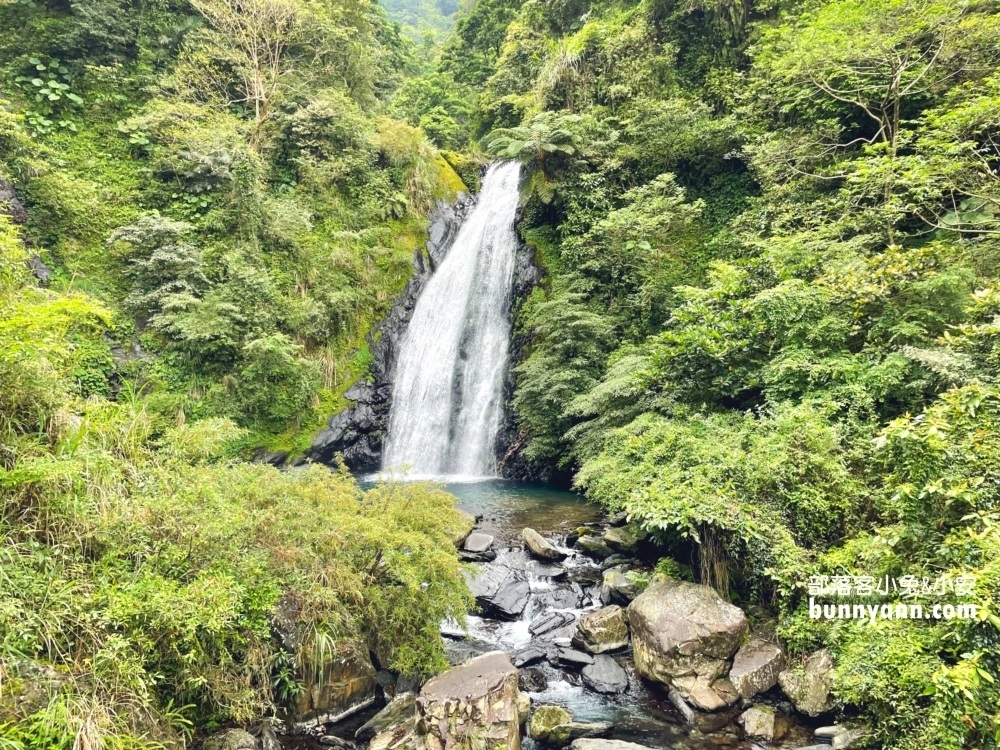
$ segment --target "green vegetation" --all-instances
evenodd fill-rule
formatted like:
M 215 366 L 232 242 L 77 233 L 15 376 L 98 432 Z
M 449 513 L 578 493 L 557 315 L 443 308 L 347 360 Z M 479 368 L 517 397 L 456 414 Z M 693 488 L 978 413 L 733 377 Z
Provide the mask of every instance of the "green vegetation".
M 826 645 L 836 654 L 838 710 L 874 726 L 873 748 L 986 748 L 1000 745 L 1000 621 L 994 608 L 998 592 L 998 364 L 996 353 L 1000 211 L 998 135 L 1000 12 L 994 3 L 869 0 L 695 3 L 641 0 L 548 3 L 482 0 L 461 20 L 442 54 L 439 73 L 476 90 L 467 134 L 496 156 L 525 163 L 523 235 L 533 244 L 549 278 L 519 311 L 519 327 L 534 338 L 518 369 L 515 405 L 528 456 L 543 472 L 568 474 L 589 497 L 643 522 L 704 580 L 740 601 L 769 607 L 793 653 Z M 805 609 L 810 575 L 927 576 L 975 574 L 975 622 L 830 623 L 810 620 Z
M 0 180 L 13 183 L 27 207 L 28 224 L 20 228 L 0 212 L 0 748 L 12 750 L 181 747 L 194 731 L 273 715 L 291 707 L 334 654 L 351 647 L 402 674 L 428 674 L 446 665 L 437 629 L 442 617 L 463 617 L 470 604 L 450 533 L 458 523 L 452 497 L 435 488 L 382 486 L 363 492 L 348 474 L 320 467 L 288 473 L 244 460 L 253 448 L 299 448 L 370 361 L 363 338 L 407 280 L 414 252 L 425 242 L 427 213 L 433 203 L 466 187 L 421 130 L 388 116 L 387 102 L 412 64 L 413 50 L 377 7 L 351 2 L 187 0 L 0 3 L 0 48 Z M 28 257 L 37 251 L 53 272 L 45 289 L 28 273 Z M 278 607 L 285 613 L 281 638 L 274 617 Z

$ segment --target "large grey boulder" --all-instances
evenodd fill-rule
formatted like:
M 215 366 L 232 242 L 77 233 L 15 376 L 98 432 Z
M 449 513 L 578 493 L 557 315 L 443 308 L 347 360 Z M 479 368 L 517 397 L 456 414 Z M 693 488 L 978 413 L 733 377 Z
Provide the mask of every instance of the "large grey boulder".
M 581 537 L 576 541 L 574 546 L 589 555 L 603 560 L 616 553 L 598 537 L 590 535 L 586 535 Z
M 629 570 L 627 566 L 619 565 L 604 570 L 602 581 L 602 601 L 613 602 L 626 606 L 634 600 L 640 593 L 640 587 L 634 579 L 628 575 Z
M 620 694 L 627 690 L 629 683 L 626 671 L 611 657 L 605 654 L 600 654 L 594 657 L 594 663 L 584 667 L 581 673 L 582 679 L 585 685 L 596 692 L 607 694 Z
M 779 673 L 784 667 L 784 652 L 778 645 L 758 638 L 752 638 L 748 643 L 741 647 L 735 656 L 729 674 L 729 679 L 741 696 L 748 699 L 773 687 L 777 682 Z
M 807 657 L 803 662 L 779 673 L 778 681 L 782 689 L 799 712 L 814 717 L 829 711 L 834 707 L 831 694 L 834 678 L 834 664 L 831 654 L 824 648 Z
M 209 738 L 203 743 L 203 750 L 257 750 L 257 740 L 249 733 L 240 729 L 232 729 L 224 731 Z
M 728 671 L 730 659 L 738 649 L 748 629 L 747 619 L 741 610 L 725 601 L 711 587 L 669 579 L 655 581 L 630 604 L 628 613 L 636 672 L 644 678 L 677 688 L 687 699 L 704 710 L 716 710 L 733 703 L 739 698 L 732 685 L 726 681 L 720 681 Z
M 525 528 L 522 532 L 522 537 L 526 546 L 532 555 L 543 560 L 563 560 L 567 555 L 564 553 L 535 530 L 530 528 Z
M 470 589 L 485 615 L 507 620 L 517 620 L 526 608 L 530 595 L 530 587 L 523 572 L 501 565 L 488 564 L 483 566 L 476 575 L 470 575 L 468 581 Z
M 496 651 L 478 657 L 433 678 L 424 685 L 416 701 L 417 734 L 423 738 L 427 750 L 473 750 L 480 747 L 494 748 L 499 747 L 514 750 L 520 750 L 520 726 L 518 672 L 505 653 Z
M 577 630 L 573 643 L 593 655 L 625 648 L 628 644 L 628 627 L 625 613 L 620 606 L 613 605 L 582 615 L 577 624 Z

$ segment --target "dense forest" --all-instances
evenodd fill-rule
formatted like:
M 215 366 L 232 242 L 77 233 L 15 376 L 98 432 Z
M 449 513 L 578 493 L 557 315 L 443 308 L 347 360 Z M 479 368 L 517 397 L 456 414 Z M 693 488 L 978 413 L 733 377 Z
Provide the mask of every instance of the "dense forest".
M 323 653 L 362 646 L 398 673 L 429 675 L 444 667 L 438 622 L 465 614 L 471 602 L 451 540 L 461 520 L 440 488 L 400 483 L 363 491 L 349 473 L 316 466 L 289 473 L 246 460 L 262 450 L 300 453 L 371 362 L 365 338 L 407 281 L 434 202 L 476 187 L 482 163 L 514 158 L 523 164 L 521 233 L 546 276 L 514 312 L 522 347 L 512 406 L 533 472 L 642 523 L 674 557 L 694 561 L 694 576 L 770 621 L 791 654 L 826 646 L 836 658 L 836 711 L 872 727 L 871 748 L 955 750 L 1000 747 L 1000 278 L 1000 4 L 987 0 L 479 0 L 466 8 L 350 0 L 0 0 L 0 179 L 8 201 L 0 226 L 0 750 L 180 747 L 197 732 L 270 714 L 302 691 Z M 973 575 L 977 620 L 815 621 L 807 615 L 810 576 L 928 577 Z M 290 602 L 304 647 L 294 654 L 271 633 L 274 608 Z M 40 680 L 57 686 L 54 700 L 33 703 L 24 686 Z

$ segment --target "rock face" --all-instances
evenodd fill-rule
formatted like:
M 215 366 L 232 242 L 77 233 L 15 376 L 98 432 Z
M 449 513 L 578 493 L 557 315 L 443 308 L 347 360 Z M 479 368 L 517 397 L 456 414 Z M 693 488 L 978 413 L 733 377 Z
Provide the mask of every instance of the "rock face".
M 417 734 L 423 737 L 427 750 L 473 750 L 481 747 L 520 750 L 520 729 L 518 675 L 517 671 L 503 652 L 492 652 L 471 660 L 428 681 L 416 700 Z
M 360 741 L 366 742 L 385 730 L 413 721 L 415 714 L 416 695 L 410 691 L 397 696 L 373 717 L 356 731 L 355 738 Z
M 344 397 L 353 404 L 330 418 L 326 428 L 316 436 L 308 453 L 309 457 L 324 463 L 332 463 L 337 453 L 342 453 L 348 466 L 356 471 L 373 471 L 380 468 L 383 439 L 388 423 L 393 379 L 401 340 L 412 316 L 417 299 L 436 268 L 442 261 L 461 225 L 475 204 L 473 197 L 462 195 L 451 205 L 440 200 L 432 213 L 426 252 L 418 251 L 413 259 L 414 273 L 386 317 L 367 340 L 373 361 L 370 367 L 371 382 L 362 381 L 349 388 Z
M 526 546 L 532 555 L 543 560 L 562 560 L 567 556 L 532 528 L 525 528 L 522 533 L 522 536 Z
M 729 681 L 721 679 L 729 669 L 729 660 L 738 649 L 748 628 L 747 618 L 740 609 L 726 602 L 710 587 L 674 580 L 661 580 L 653 583 L 630 604 L 628 611 L 636 672 L 642 677 L 676 688 L 695 705 L 706 710 L 717 710 L 736 701 L 739 696 Z
M 593 655 L 625 648 L 628 644 L 628 627 L 624 611 L 620 606 L 612 605 L 583 615 L 578 622 L 574 644 Z
M 593 664 L 584 667 L 581 674 L 583 682 L 589 688 L 597 692 L 607 694 L 619 694 L 624 692 L 628 689 L 629 681 L 626 671 L 610 656 L 604 654 L 600 654 L 595 657 Z
M 778 673 L 778 681 L 784 692 L 800 712 L 814 717 L 833 709 L 831 693 L 834 677 L 833 673 L 834 663 L 831 655 L 825 648 L 811 654 L 803 663 Z
M 292 734 L 302 733 L 320 724 L 335 723 L 373 704 L 375 700 L 376 672 L 363 645 L 343 641 L 337 645 L 336 653 L 330 657 L 322 667 L 323 680 L 315 680 L 316 669 L 307 669 L 303 683 L 305 688 L 297 698 L 294 715 L 289 723 Z
M 778 676 L 784 665 L 784 653 L 780 647 L 772 643 L 753 637 L 748 643 L 739 649 L 734 658 L 732 667 L 729 673 L 729 679 L 743 698 L 750 698 L 769 689 L 777 684 Z
M 780 741 L 786 734 L 790 725 L 788 719 L 769 706 L 760 705 L 751 707 L 740 716 L 738 722 L 742 724 L 746 734 L 750 737 L 766 740 L 770 742 Z

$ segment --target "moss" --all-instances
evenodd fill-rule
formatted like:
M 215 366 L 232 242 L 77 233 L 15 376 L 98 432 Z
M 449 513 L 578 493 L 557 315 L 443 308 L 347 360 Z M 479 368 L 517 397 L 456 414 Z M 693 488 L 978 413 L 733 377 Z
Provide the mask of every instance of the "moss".
M 459 193 L 470 191 L 462 177 L 441 152 L 435 155 L 435 164 L 437 168 L 437 184 L 433 194 L 435 199 L 454 200 Z

